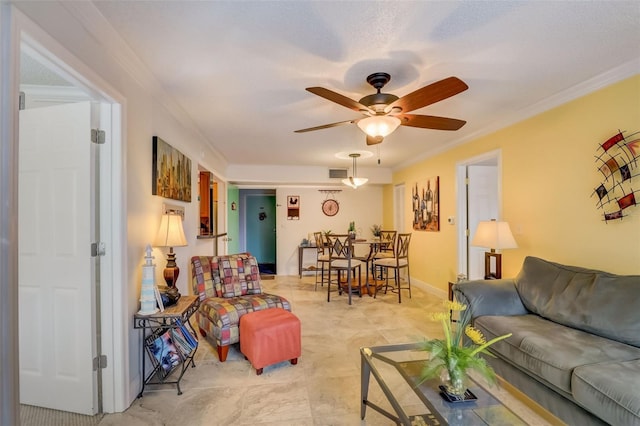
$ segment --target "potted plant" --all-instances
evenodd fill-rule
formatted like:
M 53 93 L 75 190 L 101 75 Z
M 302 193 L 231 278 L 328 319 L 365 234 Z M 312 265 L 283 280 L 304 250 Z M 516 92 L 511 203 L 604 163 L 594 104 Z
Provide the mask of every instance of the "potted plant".
M 348 233 L 352 239 L 355 239 L 356 237 L 356 233 L 355 222 L 353 221 L 349 222 Z
M 381 232 L 381 225 L 374 224 L 371 228 L 371 231 L 374 237 L 376 238 L 380 238 Z
M 430 313 L 430 319 L 442 322 L 445 338 L 428 340 L 423 343 L 422 350 L 429 352 L 431 356 L 422 371 L 422 381 L 433 378 L 439 377 L 444 387 L 449 394 L 459 399 L 463 398 L 467 388 L 467 382 L 468 370 L 474 370 L 484 377 L 489 384 L 495 384 L 496 380 L 495 372 L 480 355 L 482 353 L 491 355 L 485 350 L 491 345 L 512 335 L 511 333 L 497 337 L 487 342 L 481 332 L 469 324 L 470 320 L 470 311 L 467 310 L 467 306 L 455 301 L 445 301 L 446 312 Z M 450 312 L 461 312 L 457 327 L 452 330 Z M 463 333 L 469 338 L 471 342 L 463 342 Z

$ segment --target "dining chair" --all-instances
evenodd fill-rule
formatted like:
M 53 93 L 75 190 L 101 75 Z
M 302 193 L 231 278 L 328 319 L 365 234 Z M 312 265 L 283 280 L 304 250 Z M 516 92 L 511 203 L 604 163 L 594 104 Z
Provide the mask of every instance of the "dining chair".
M 352 293 L 354 288 L 351 284 L 357 270 L 358 276 L 358 284 L 357 289 L 360 297 L 362 297 L 362 292 L 361 269 L 362 261 L 354 258 L 353 242 L 351 238 L 348 234 L 330 234 L 327 236 L 329 252 L 329 275 L 327 295 L 327 301 L 330 302 L 331 285 L 333 272 L 335 272 L 337 285 L 339 294 L 342 294 L 342 272 L 346 272 L 348 300 L 349 305 L 351 305 L 352 299 Z M 368 284 L 366 282 L 367 290 L 369 290 Z
M 382 230 L 384 231 L 380 231 L 380 244 L 377 252 L 374 258 L 386 258 L 395 257 L 395 247 L 396 243 L 397 231 L 393 230 L 387 231 Z
M 397 235 L 397 231 L 393 230 L 381 230 L 379 238 L 380 242 L 377 247 L 373 257 L 372 269 L 372 273 L 375 280 L 379 279 L 382 280 L 386 278 L 382 275 L 382 270 L 378 270 L 374 267 L 376 259 L 393 258 L 395 257 L 396 241 Z
M 409 296 L 411 299 L 410 271 L 409 270 L 409 246 L 411 238 L 411 233 L 397 234 L 397 242 L 395 250 L 395 256 L 391 258 L 374 259 L 374 268 L 383 268 L 386 273 L 386 278 L 385 293 L 386 295 L 389 285 L 389 269 L 393 270 L 394 274 L 394 287 L 392 288 L 392 292 L 398 291 L 398 300 L 401 304 L 401 291 L 405 289 L 409 291 Z M 407 287 L 401 287 L 400 271 L 405 267 L 407 271 Z
M 324 285 L 325 279 L 325 270 L 329 263 L 329 255 L 322 232 L 314 232 L 314 237 L 317 250 L 316 268 L 315 275 L 315 290 L 317 290 L 317 284 L 320 282 L 322 287 Z M 319 272 L 320 270 L 320 281 L 318 279 Z M 330 276 L 326 279 L 329 280 Z

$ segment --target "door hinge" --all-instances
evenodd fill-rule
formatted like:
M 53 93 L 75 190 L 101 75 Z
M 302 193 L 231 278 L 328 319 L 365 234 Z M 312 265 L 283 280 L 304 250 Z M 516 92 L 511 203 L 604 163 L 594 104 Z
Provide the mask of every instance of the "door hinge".
M 99 356 L 94 358 L 93 361 L 93 371 L 97 371 L 99 369 L 103 369 L 107 367 L 107 359 L 106 355 L 101 355 Z
M 466 177 L 465 180 L 465 185 L 468 186 L 470 182 L 470 181 L 469 177 Z
M 105 131 L 98 129 L 91 129 L 91 140 L 93 143 L 100 144 L 104 144 L 106 140 L 106 135 Z
M 470 236 L 470 231 L 469 229 L 465 229 L 465 236 L 468 237 Z
M 25 92 L 22 92 L 22 90 L 19 94 L 19 110 L 23 110 L 25 109 L 26 97 Z
M 106 254 L 106 246 L 104 242 L 96 242 L 91 244 L 91 255 L 92 257 L 103 256 Z

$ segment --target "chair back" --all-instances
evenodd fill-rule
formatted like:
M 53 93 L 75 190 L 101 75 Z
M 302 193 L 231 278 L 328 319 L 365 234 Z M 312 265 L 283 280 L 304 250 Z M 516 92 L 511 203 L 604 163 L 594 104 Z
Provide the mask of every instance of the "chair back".
M 325 253 L 325 243 L 322 237 L 323 233 L 321 232 L 314 232 L 314 238 L 317 249 L 318 256 L 319 255 L 324 255 Z
M 353 257 L 353 243 L 350 235 L 346 234 L 329 234 L 327 236 L 329 253 L 329 257 L 331 261 L 339 259 L 348 260 Z
M 381 242 L 380 245 L 379 252 L 385 253 L 389 253 L 393 255 L 395 254 L 397 231 L 386 231 L 382 230 L 384 231 L 380 231 L 380 238 Z
M 409 251 L 409 245 L 411 238 L 412 233 L 407 233 L 403 234 L 398 234 L 397 243 L 396 254 L 396 258 L 399 262 L 402 259 L 408 259 Z

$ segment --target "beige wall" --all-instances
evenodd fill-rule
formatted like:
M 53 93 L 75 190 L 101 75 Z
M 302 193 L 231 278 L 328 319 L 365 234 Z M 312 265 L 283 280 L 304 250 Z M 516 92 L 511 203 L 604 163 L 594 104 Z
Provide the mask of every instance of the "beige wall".
M 629 134 L 640 130 L 640 76 L 637 75 L 591 94 L 396 172 L 393 178 L 394 184 L 405 183 L 408 187 L 431 176 L 440 175 L 440 206 L 441 232 L 414 232 L 411 251 L 411 276 L 444 290 L 448 282 L 457 276 L 457 250 L 456 227 L 446 225 L 446 217 L 456 215 L 456 163 L 493 150 L 500 150 L 502 158 L 502 193 L 501 218 L 510 222 L 520 248 L 503 253 L 503 277 L 516 276 L 525 256 L 531 255 L 558 262 L 624 274 L 640 274 L 640 205 L 624 210 L 630 215 L 622 220 L 604 222 L 601 210 L 596 208 L 596 197 L 591 194 L 599 184 L 601 176 L 597 169 L 594 155 L 599 145 L 621 129 Z M 411 224 L 410 190 L 406 200 L 407 224 Z M 390 205 L 393 199 L 391 190 L 384 190 L 385 205 Z M 640 175 L 632 181 L 634 189 L 640 190 Z M 393 218 L 385 207 L 384 223 Z M 634 173 L 640 174 L 640 163 Z
M 277 229 L 277 263 L 278 275 L 298 275 L 298 246 L 304 238 L 308 238 L 313 232 L 330 230 L 334 233 L 347 233 L 349 222 L 354 221 L 360 238 L 372 238 L 371 227 L 375 224 L 381 224 L 382 215 L 379 209 L 374 207 L 382 205 L 383 193 L 382 186 L 367 184 L 355 190 L 345 186 L 334 188 L 340 191 L 330 195 L 319 191 L 319 189 L 329 189 L 329 187 L 280 187 L 276 189 L 278 210 Z M 287 195 L 298 195 L 300 199 L 300 220 L 288 220 L 286 213 Z M 335 198 L 339 204 L 339 211 L 335 216 L 329 217 L 323 214 L 321 209 L 323 201 L 328 198 Z M 315 253 L 311 250 L 305 250 L 304 259 L 305 264 L 315 263 Z M 369 247 L 359 247 L 360 251 Z

